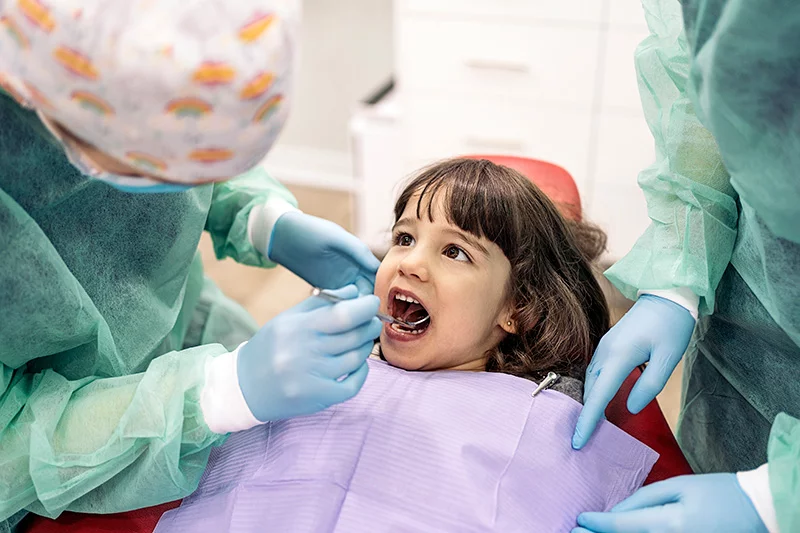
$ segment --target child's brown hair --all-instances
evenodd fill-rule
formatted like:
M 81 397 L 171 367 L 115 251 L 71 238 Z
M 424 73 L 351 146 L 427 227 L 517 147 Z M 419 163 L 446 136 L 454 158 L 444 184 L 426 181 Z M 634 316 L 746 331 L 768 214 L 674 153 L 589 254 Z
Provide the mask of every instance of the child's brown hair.
M 486 370 L 539 379 L 551 371 L 583 380 L 585 370 L 600 339 L 609 327 L 609 312 L 604 295 L 590 265 L 605 248 L 606 236 L 600 229 L 585 223 L 567 220 L 545 194 L 528 179 L 516 171 L 489 161 L 457 158 L 443 161 L 423 169 L 407 186 L 394 205 L 395 221 L 400 218 L 412 196 L 420 194 L 416 209 L 417 218 L 424 215 L 432 220 L 434 196 L 444 194 L 444 210 L 449 222 L 478 237 L 483 237 L 499 246 L 511 264 L 511 272 L 506 292 L 514 307 L 513 317 L 517 333 L 508 335 L 489 355 Z

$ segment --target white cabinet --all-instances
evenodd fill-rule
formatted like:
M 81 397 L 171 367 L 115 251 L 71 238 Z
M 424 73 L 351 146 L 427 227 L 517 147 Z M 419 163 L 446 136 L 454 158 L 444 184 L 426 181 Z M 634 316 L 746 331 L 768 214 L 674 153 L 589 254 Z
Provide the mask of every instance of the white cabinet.
M 647 28 L 614 28 L 606 32 L 605 43 L 605 53 L 603 58 L 601 71 L 602 75 L 601 98 L 603 111 L 619 109 L 627 110 L 641 116 L 641 104 L 634 61 L 634 54 L 637 47 L 648 35 Z
M 442 20 L 420 16 L 410 16 L 399 28 L 398 72 L 403 76 L 399 80 L 403 90 L 427 93 L 472 94 L 480 101 L 490 102 L 494 98 L 514 98 L 529 102 L 547 103 L 551 102 L 570 103 L 586 109 L 590 109 L 594 90 L 593 83 L 586 83 L 587 78 L 593 79 L 597 63 L 597 51 L 600 35 L 600 28 L 560 28 L 544 24 L 535 25 L 504 21 L 458 20 Z M 553 46 L 566 40 L 571 46 Z
M 512 101 L 500 98 L 483 104 L 476 103 L 474 98 L 462 95 L 448 97 L 432 95 L 428 98 L 416 100 L 403 116 L 408 130 L 414 133 L 406 140 L 413 163 L 429 163 L 443 157 L 472 154 L 490 154 L 519 155 L 557 162 L 572 173 L 577 181 L 584 181 L 588 173 L 587 162 L 592 116 L 591 111 L 563 106 L 546 106 L 529 102 Z
M 647 226 L 646 203 L 636 183 L 637 173 L 654 161 L 653 141 L 642 114 L 633 59 L 636 47 L 648 35 L 640 0 L 395 0 L 395 48 L 396 150 L 398 167 L 374 179 L 389 180 L 391 186 L 371 187 L 370 202 L 389 212 L 394 198 L 387 196 L 413 171 L 435 160 L 466 154 L 508 154 L 542 159 L 561 165 L 572 174 L 578 185 L 587 218 L 601 225 L 609 234 L 609 259 L 621 258 Z M 361 237 L 373 240 L 378 223 L 367 223 L 370 235 L 360 232 Z M 373 205 L 366 210 L 382 209 Z
M 449 18 L 456 17 L 481 19 L 496 17 L 503 17 L 513 20 L 523 19 L 529 20 L 559 21 L 573 24 L 580 23 L 590 23 L 597 24 L 603 21 L 603 2 L 598 0 L 400 0 L 399 7 L 402 12 L 438 16 Z M 630 2 L 635 0 L 621 0 Z
M 634 115 L 616 114 L 610 112 L 602 114 L 596 118 L 598 125 L 597 153 L 593 173 L 593 190 L 598 190 L 608 185 L 616 185 L 637 187 L 636 180 L 639 172 L 654 162 L 654 140 L 643 118 Z

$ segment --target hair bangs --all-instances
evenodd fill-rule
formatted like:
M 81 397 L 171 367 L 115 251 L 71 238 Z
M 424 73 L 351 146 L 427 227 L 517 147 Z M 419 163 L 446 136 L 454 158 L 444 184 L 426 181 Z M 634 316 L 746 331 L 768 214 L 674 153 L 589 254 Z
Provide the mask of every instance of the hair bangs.
M 510 257 L 512 239 L 509 239 L 508 224 L 513 224 L 512 220 L 497 213 L 514 213 L 512 203 L 514 182 L 496 171 L 498 167 L 487 161 L 461 160 L 452 160 L 424 170 L 409 184 L 395 207 L 395 220 L 399 219 L 409 202 L 417 195 L 415 214 L 418 219 L 426 216 L 430 221 L 434 221 L 434 212 L 439 206 L 448 222 L 456 226 L 462 230 L 479 238 L 484 238 L 498 245 L 505 254 Z

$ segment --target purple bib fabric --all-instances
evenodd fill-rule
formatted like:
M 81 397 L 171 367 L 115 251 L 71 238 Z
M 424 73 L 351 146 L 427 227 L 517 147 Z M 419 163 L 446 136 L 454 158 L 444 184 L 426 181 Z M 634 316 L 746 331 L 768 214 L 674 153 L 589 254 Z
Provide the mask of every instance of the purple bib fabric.
M 642 485 L 658 454 L 606 421 L 601 423 L 590 443 L 582 451 L 574 451 L 569 444 L 581 405 L 558 392 L 545 391 L 532 398 L 533 381 L 496 373 L 448 372 L 407 372 L 378 361 L 370 361 L 370 374 L 361 392 L 352 400 L 310 416 L 272 423 L 231 436 L 222 447 L 215 449 L 197 491 L 185 499 L 180 507 L 164 514 L 155 533 L 200 532 L 396 532 L 570 532 L 580 511 L 607 511 Z

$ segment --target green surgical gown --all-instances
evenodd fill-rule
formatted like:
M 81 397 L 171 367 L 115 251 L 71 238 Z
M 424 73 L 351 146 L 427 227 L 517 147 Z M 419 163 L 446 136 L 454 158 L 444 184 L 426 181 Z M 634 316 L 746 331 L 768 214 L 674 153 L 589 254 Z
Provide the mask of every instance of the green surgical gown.
M 638 290 L 689 287 L 700 297 L 700 318 L 686 356 L 679 440 L 695 472 L 736 471 L 757 467 L 768 460 L 771 489 L 782 532 L 800 531 L 800 220 L 800 3 L 796 0 L 642 0 L 651 35 L 638 47 L 635 57 L 643 109 L 656 144 L 657 162 L 640 174 L 639 181 L 647 199 L 651 225 L 628 254 L 606 274 L 629 298 L 635 298 Z
M 272 265 L 248 243 L 247 220 L 251 207 L 276 196 L 295 203 L 289 192 L 258 169 L 225 183 L 205 186 L 174 194 L 127 194 L 77 173 L 34 115 L 0 92 L 0 409 L 0 532 L 6 519 L 25 510 L 54 518 L 64 510 L 109 514 L 182 498 L 196 488 L 212 447 L 225 438 L 208 430 L 198 404 L 206 360 L 234 348 L 257 330 L 252 318 L 204 277 L 196 248 L 203 230 L 210 232 L 218 258 L 229 257 L 246 264 L 265 267 Z

